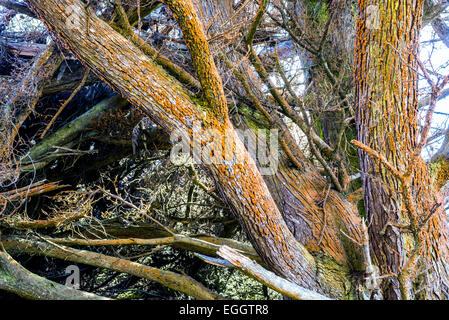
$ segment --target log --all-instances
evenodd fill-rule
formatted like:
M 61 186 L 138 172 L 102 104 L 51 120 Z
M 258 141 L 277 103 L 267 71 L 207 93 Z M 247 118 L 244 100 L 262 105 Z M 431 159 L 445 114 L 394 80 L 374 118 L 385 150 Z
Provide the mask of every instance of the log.
M 91 109 L 60 129 L 50 135 L 39 143 L 30 151 L 28 156 L 22 159 L 22 164 L 25 165 L 34 162 L 38 162 L 40 161 L 53 150 L 53 146 L 62 146 L 68 143 L 74 139 L 87 129 L 91 125 L 98 121 L 102 117 L 109 113 L 112 110 L 117 110 L 124 108 L 128 105 L 127 101 L 117 94 L 116 96 L 103 100 Z

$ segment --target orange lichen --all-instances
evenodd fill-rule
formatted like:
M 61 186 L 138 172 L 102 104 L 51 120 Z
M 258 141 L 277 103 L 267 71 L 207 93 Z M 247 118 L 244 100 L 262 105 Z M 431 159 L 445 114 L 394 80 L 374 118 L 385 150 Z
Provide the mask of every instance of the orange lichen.
M 435 255 L 433 243 L 438 242 L 447 228 L 442 224 L 443 210 L 439 209 L 435 217 L 439 222 L 437 228 L 431 228 L 424 232 L 418 231 L 420 224 L 430 213 L 435 196 L 427 166 L 417 154 L 419 147 L 416 143 L 418 130 L 417 97 L 417 60 L 418 34 L 420 29 L 423 0 L 416 0 L 411 2 L 406 0 L 388 1 L 375 1 L 359 0 L 355 52 L 355 97 L 357 112 L 358 140 L 368 148 L 363 148 L 361 166 L 364 177 L 366 211 L 371 220 L 370 235 L 374 253 L 382 273 L 413 274 L 412 270 L 406 270 L 415 250 L 425 256 L 428 264 L 434 264 Z M 368 6 L 376 4 L 380 19 L 379 28 L 370 28 L 365 18 Z M 407 232 L 395 232 L 390 229 L 391 224 L 407 225 Z M 399 296 L 399 290 L 391 288 L 390 294 Z M 400 283 L 401 287 L 406 287 L 410 284 Z M 428 245 L 422 246 L 425 241 Z M 409 233 L 413 234 L 412 240 Z M 425 248 L 425 252 L 420 249 Z
M 296 240 L 288 229 L 286 224 L 253 160 L 238 137 L 227 116 L 227 110 L 220 78 L 214 69 L 213 59 L 206 49 L 207 42 L 202 37 L 199 24 L 183 18 L 182 13 L 192 14 L 188 1 L 167 1 L 179 5 L 172 8 L 179 22 L 194 60 L 207 59 L 195 62 L 195 67 L 198 74 L 207 103 L 206 112 L 194 102 L 183 87 L 159 67 L 138 48 L 112 29 L 109 25 L 94 16 L 90 17 L 89 35 L 87 37 L 85 28 L 71 29 L 65 23 L 64 14 L 57 11 L 70 6 L 81 6 L 77 0 L 28 0 L 44 22 L 56 31 L 55 36 L 64 42 L 77 57 L 100 78 L 105 80 L 131 102 L 148 115 L 166 131 L 171 132 L 177 129 L 192 134 L 187 119 L 196 120 L 206 127 L 216 128 L 222 134 L 228 132 L 235 140 L 235 144 L 232 148 L 232 159 L 228 162 L 222 162 L 209 165 L 209 170 L 220 186 L 229 203 L 247 229 L 259 254 L 269 263 L 273 270 L 295 282 L 310 288 L 316 284 L 315 261 Z M 80 8 L 73 13 L 79 15 L 79 21 L 85 21 L 87 13 Z

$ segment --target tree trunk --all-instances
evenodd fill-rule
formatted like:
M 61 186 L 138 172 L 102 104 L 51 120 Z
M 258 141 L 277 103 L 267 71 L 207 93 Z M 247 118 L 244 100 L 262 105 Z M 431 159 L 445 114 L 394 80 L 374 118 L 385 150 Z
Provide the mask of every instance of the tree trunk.
M 447 260 L 447 230 L 444 212 L 440 203 L 443 195 L 437 194 L 422 159 L 415 156 L 418 144 L 417 123 L 417 77 L 416 70 L 417 38 L 421 19 L 422 1 L 359 1 L 360 11 L 357 26 L 355 76 L 358 139 L 362 142 L 360 156 L 366 213 L 369 220 L 369 237 L 375 264 L 379 266 L 380 272 L 369 272 L 369 245 L 365 240 L 364 226 L 355 205 L 333 190 L 315 167 L 308 164 L 302 166 L 302 171 L 290 168 L 282 161 L 276 175 L 262 177 L 256 163 L 244 146 L 230 120 L 222 83 L 200 20 L 191 1 L 166 0 L 183 33 L 203 94 L 202 99 L 196 98 L 179 82 L 164 71 L 157 63 L 130 40 L 126 39 L 77 0 L 27 0 L 28 4 L 58 40 L 100 78 L 109 84 L 168 133 L 177 131 L 193 145 L 204 145 L 219 152 L 225 160 L 203 165 L 216 183 L 217 188 L 244 228 L 262 261 L 277 274 L 301 286 L 335 298 L 356 298 L 354 285 L 364 280 L 350 277 L 350 272 L 361 271 L 383 277 L 382 294 L 389 299 L 421 297 L 448 298 L 444 265 Z M 196 135 L 197 123 L 201 129 L 214 129 L 219 138 L 210 139 Z M 379 12 L 379 26 L 373 29 L 370 25 L 373 5 Z M 223 151 L 224 139 L 232 141 L 230 153 Z M 203 10 L 216 10 L 212 0 Z M 331 126 L 329 131 L 335 132 L 341 126 Z M 223 6 L 233 14 L 227 1 Z M 328 142 L 336 141 L 334 134 Z M 430 266 L 431 272 L 422 272 Z M 209 18 L 216 17 L 208 11 Z
M 363 271 L 363 259 L 360 248 L 352 239 L 361 242 L 360 218 L 356 207 L 347 201 L 339 194 L 330 188 L 325 178 L 320 175 L 315 167 L 308 165 L 304 156 L 295 151 L 293 156 L 298 156 L 306 170 L 300 171 L 289 167 L 290 159 L 282 160 L 275 175 L 265 175 L 264 179 L 270 192 L 279 208 L 288 227 L 298 241 L 306 247 L 312 254 L 324 254 L 347 268 L 348 271 Z M 209 26 L 208 30 L 212 32 L 211 39 L 215 34 L 230 33 L 234 32 L 233 25 L 225 23 L 232 19 L 233 24 L 238 25 L 248 16 L 235 16 L 235 12 L 228 1 L 208 0 L 206 1 L 196 1 L 196 7 L 201 8 L 200 13 L 203 24 Z M 253 91 L 255 96 L 259 97 L 262 93 L 257 91 L 263 84 L 254 71 L 247 56 L 230 51 L 227 58 L 235 65 L 239 65 L 239 72 Z M 287 142 L 292 151 L 298 147 L 292 136 Z M 215 47 L 219 50 L 226 45 L 223 41 L 216 40 Z M 238 125 L 239 129 L 245 130 L 252 127 L 243 122 Z M 338 38 L 339 45 L 344 45 L 345 41 Z M 233 87 L 237 88 L 241 85 L 237 80 Z M 270 112 L 269 117 L 273 118 L 276 112 Z M 229 78 L 228 83 L 233 80 Z
M 33 10 L 61 42 L 102 79 L 107 82 L 131 102 L 136 105 L 167 132 L 179 131 L 187 133 L 189 140 L 193 132 L 192 121 L 199 121 L 203 127 L 215 129 L 223 136 L 234 142 L 231 154 L 227 161 L 212 164 L 207 166 L 219 189 L 245 228 L 256 250 L 263 260 L 276 273 L 304 287 L 337 297 L 344 297 L 348 292 L 342 283 L 336 283 L 327 271 L 317 272 L 317 268 L 322 266 L 294 237 L 288 228 L 253 160 L 238 137 L 224 110 L 223 102 L 220 98 L 220 88 L 211 88 L 205 95 L 208 100 L 206 107 L 198 105 L 184 88 L 156 65 L 137 48 L 89 11 L 84 9 L 78 1 L 70 0 L 30 0 L 28 2 Z M 193 29 L 191 41 L 193 50 L 207 46 L 201 33 L 201 28 L 195 27 L 190 30 L 188 22 L 183 28 L 184 36 Z M 221 85 L 214 79 L 201 79 L 202 85 Z M 179 21 L 183 19 L 181 11 L 175 14 Z M 205 65 L 198 65 L 196 70 L 201 69 Z M 195 23 L 195 19 L 191 18 L 190 23 Z M 192 52 L 192 57 L 199 53 Z M 191 143 L 200 143 L 203 141 L 195 141 Z
M 417 98 L 418 40 L 421 23 L 423 0 L 368 1 L 360 0 L 357 24 L 355 52 L 355 106 L 357 110 L 358 140 L 371 149 L 364 148 L 359 154 L 364 194 L 364 202 L 369 227 L 370 241 L 375 264 L 379 267 L 381 276 L 385 276 L 381 288 L 385 299 L 423 297 L 447 298 L 447 277 L 445 269 L 440 266 L 447 261 L 447 222 L 438 190 L 434 189 L 427 166 L 419 155 L 418 136 Z M 377 151 L 380 155 L 375 155 L 372 150 Z

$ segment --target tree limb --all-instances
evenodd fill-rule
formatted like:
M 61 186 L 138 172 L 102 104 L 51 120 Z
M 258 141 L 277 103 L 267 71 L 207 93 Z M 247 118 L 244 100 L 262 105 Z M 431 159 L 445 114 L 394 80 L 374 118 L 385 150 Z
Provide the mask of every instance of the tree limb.
M 262 267 L 255 262 L 244 256 L 233 249 L 226 246 L 221 246 L 217 254 L 221 257 L 229 262 L 234 266 L 249 276 L 276 291 L 291 298 L 301 300 L 330 300 L 329 298 L 310 290 L 308 290 L 282 278 L 267 270 Z
M 49 280 L 32 273 L 23 267 L 18 263 L 7 253 L 0 250 L 0 289 L 8 291 L 27 299 L 46 300 L 107 300 L 108 298 L 103 297 L 90 293 L 78 290 L 72 288 Z
M 11 238 L 1 241 L 6 250 L 17 253 L 37 254 L 60 259 L 68 260 L 74 262 L 126 273 L 149 280 L 157 282 L 174 290 L 179 291 L 198 299 L 213 300 L 222 298 L 222 297 L 203 286 L 201 283 L 188 276 L 147 266 L 127 260 L 109 256 L 91 251 L 80 250 L 49 243 L 38 241 L 15 238 Z

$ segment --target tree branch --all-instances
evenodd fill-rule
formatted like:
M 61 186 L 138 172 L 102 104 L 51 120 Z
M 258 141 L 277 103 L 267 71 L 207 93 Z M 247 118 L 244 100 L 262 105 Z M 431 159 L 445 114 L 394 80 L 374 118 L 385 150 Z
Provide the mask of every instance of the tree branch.
M 19 3 L 15 2 L 17 1 L 5 0 L 0 0 L 0 6 L 3 6 L 11 10 L 13 10 L 19 12 L 19 13 L 27 15 L 34 18 L 36 17 L 34 13 L 29 9 L 27 5 Z
M 226 99 L 221 79 L 217 69 L 212 55 L 210 51 L 207 39 L 200 20 L 193 6 L 191 0 L 164 0 L 165 4 L 169 7 L 178 23 L 183 33 L 183 37 L 192 57 L 193 64 L 201 84 L 203 94 L 209 106 L 213 111 L 214 116 L 219 120 L 223 122 L 227 117 L 228 112 Z
M 3 246 L 9 251 L 15 253 L 20 253 L 37 254 L 60 259 L 68 260 L 74 262 L 126 273 L 149 280 L 157 282 L 171 289 L 182 292 L 195 298 L 209 300 L 222 299 L 222 297 L 206 288 L 200 283 L 188 276 L 182 275 L 176 273 L 147 266 L 127 260 L 113 257 L 90 251 L 81 250 L 60 246 L 55 244 L 32 240 L 28 240 L 16 238 L 10 238 L 2 241 Z
M 291 298 L 301 300 L 330 300 L 329 298 L 310 290 L 308 290 L 282 278 L 267 270 L 262 267 L 255 262 L 244 256 L 233 249 L 226 246 L 221 246 L 217 254 L 221 257 L 229 262 L 244 273 L 274 290 Z
M 18 263 L 7 253 L 0 250 L 0 289 L 8 291 L 27 299 L 46 300 L 107 300 L 108 298 L 103 297 L 90 293 L 78 290 L 72 288 L 49 280 L 32 273 L 24 268 Z

